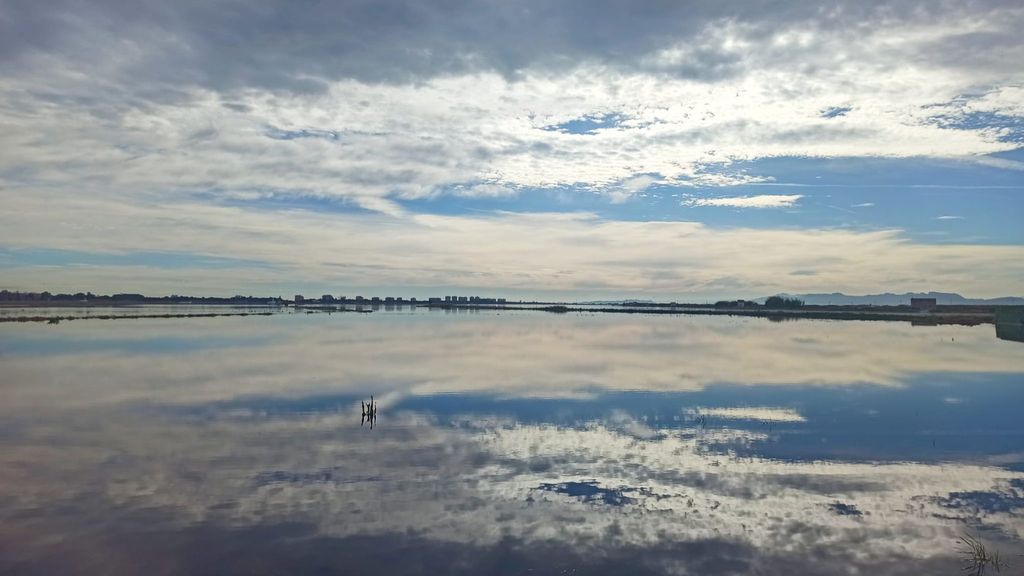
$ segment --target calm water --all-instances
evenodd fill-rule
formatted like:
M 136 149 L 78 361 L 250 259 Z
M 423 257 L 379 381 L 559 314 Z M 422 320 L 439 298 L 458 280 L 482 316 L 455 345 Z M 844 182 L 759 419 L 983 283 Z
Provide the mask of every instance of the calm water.
M 129 320 L 78 320 L 57 325 L 0 323 L 0 573 L 21 574 L 879 574 L 961 574 L 959 535 L 972 534 L 1007 559 L 1006 574 L 1024 573 L 1024 346 L 996 338 L 993 327 L 920 327 L 888 322 L 770 321 L 754 318 L 563 315 L 527 312 L 446 313 L 408 310 L 362 314 L 284 314 L 267 317 Z M 375 427 L 360 423 L 360 401 L 374 395 L 379 405 Z

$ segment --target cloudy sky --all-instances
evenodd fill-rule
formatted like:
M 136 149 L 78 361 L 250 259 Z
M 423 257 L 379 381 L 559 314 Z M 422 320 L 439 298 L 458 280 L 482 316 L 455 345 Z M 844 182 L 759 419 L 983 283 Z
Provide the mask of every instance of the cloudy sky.
M 371 293 L 417 296 L 450 293 L 536 297 L 757 297 L 779 292 L 949 290 L 972 296 L 1024 295 L 1024 121 L 1024 10 L 1018 2 L 738 2 L 480 1 L 208 2 L 0 0 L 0 288 L 29 290 L 214 294 Z

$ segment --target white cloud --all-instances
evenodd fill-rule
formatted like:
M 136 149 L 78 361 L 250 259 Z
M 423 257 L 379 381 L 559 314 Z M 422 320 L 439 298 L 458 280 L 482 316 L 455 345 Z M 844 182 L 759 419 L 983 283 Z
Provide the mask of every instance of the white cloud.
M 754 195 L 756 196 L 701 198 L 689 198 L 682 203 L 689 206 L 703 206 L 749 208 L 778 208 L 794 206 L 803 195 Z
M 884 12 L 855 14 L 865 25 L 836 25 L 858 10 L 852 6 L 831 14 L 816 11 L 808 21 L 762 25 L 774 15 L 752 13 L 753 21 L 694 13 L 680 32 L 638 52 L 633 60 L 607 63 L 598 58 L 566 59 L 572 66 L 517 65 L 514 78 L 485 66 L 471 70 L 461 66 L 411 82 L 376 82 L 345 66 L 345 58 L 323 56 L 321 75 L 308 77 L 319 89 L 297 91 L 286 71 L 249 69 L 247 60 L 227 61 L 219 51 L 198 62 L 177 52 L 172 30 L 135 46 L 129 57 L 113 44 L 121 36 L 101 34 L 102 20 L 85 18 L 67 41 L 83 40 L 77 51 L 21 53 L 0 80 L 0 104 L 6 129 L 0 134 L 0 182 L 62 186 L 69 196 L 85 181 L 133 195 L 201 192 L 217 198 L 256 194 L 344 198 L 369 209 L 395 213 L 395 205 L 375 198 L 423 198 L 446 192 L 473 196 L 502 195 L 524 188 L 581 187 L 621 202 L 644 188 L 646 179 L 672 185 L 728 185 L 764 179 L 726 170 L 732 162 L 777 156 L 858 156 L 972 158 L 1017 147 L 1000 129 L 956 123 L 976 112 L 1021 117 L 1024 104 L 1019 62 L 1024 56 L 1024 43 L 1014 39 L 1024 11 L 999 6 L 969 12 L 953 8 L 909 16 Z M 962 66 L 932 47 L 961 42 L 970 34 L 977 40 L 1006 42 L 986 65 Z M 543 129 L 555 124 L 602 114 L 616 114 L 619 122 L 590 134 L 574 134 Z M 249 86 L 224 85 L 199 72 L 216 63 L 225 81 L 249 79 Z M 154 70 L 185 79 L 170 91 Z M 278 74 L 285 90 L 270 89 L 261 74 Z M 838 106 L 852 109 L 842 116 L 823 118 L 820 112 Z M 165 65 L 138 70 L 143 63 L 157 60 Z M 261 58 L 261 44 L 254 41 L 252 57 Z M 296 59 L 295 66 L 317 68 L 305 59 Z M 82 52 L 104 55 L 81 62 Z M 373 43 L 366 50 L 392 50 Z M 338 36 L 324 31 L 323 42 Z
M 75 5 L 7 8 L 0 24 L 38 25 L 41 43 L 2 43 L 0 84 L 0 161 L 1 241 L 4 246 L 112 251 L 165 250 L 250 258 L 274 264 L 244 277 L 255 288 L 293 289 L 309 283 L 357 286 L 465 286 L 572 293 L 615 292 L 762 295 L 777 291 L 849 289 L 864 292 L 930 287 L 992 295 L 1022 292 L 1022 272 L 1010 263 L 1021 251 L 1011 246 L 920 246 L 893 231 L 860 234 L 835 230 L 717 230 L 690 223 L 613 223 L 580 216 L 514 215 L 449 218 L 409 216 L 402 201 L 450 195 L 505 198 L 527 188 L 600 194 L 611 201 L 626 201 L 652 186 L 719 186 L 770 182 L 771 175 L 746 174 L 738 163 L 764 157 L 933 157 L 1008 164 L 984 155 L 1017 147 L 1002 130 L 963 122 L 977 113 L 1020 117 L 1024 108 L 1020 65 L 1024 51 L 1018 32 L 1024 11 L 999 4 L 922 11 L 873 8 L 857 2 L 830 10 L 796 8 L 783 19 L 772 11 L 692 8 L 649 19 L 595 11 L 595 19 L 617 32 L 598 42 L 537 30 L 509 14 L 523 36 L 510 45 L 501 33 L 463 45 L 444 26 L 473 16 L 472 10 L 398 32 L 386 21 L 352 29 L 366 60 L 331 44 L 347 37 L 317 18 L 292 27 L 268 26 L 259 13 L 237 12 L 238 46 L 224 47 L 208 20 L 229 17 L 170 5 L 182 18 L 149 20 L 148 8 L 128 14 L 100 2 L 81 15 Z M 124 288 L 125 269 L 96 267 L 74 270 L 18 269 L 14 277 L 23 288 L 88 283 L 95 291 Z M 379 213 L 360 216 L 230 207 L 299 196 Z M 797 204 L 799 194 L 694 199 L 693 206 L 782 207 Z M 239 278 L 217 270 L 187 270 L 174 285 L 231 292 Z M 544 129 L 570 120 L 612 116 L 616 121 L 587 135 Z M 145 267 L 127 276 L 142 289 L 165 291 L 173 273 Z M 658 28 L 663 34 L 620 34 L 626 25 Z M 781 287 L 791 270 L 820 270 Z M 759 255 L 771 245 L 771 259 L 736 256 L 735 249 Z M 994 274 L 969 273 L 968 256 Z M 308 29 L 301 43 L 284 42 L 296 30 Z M 437 50 L 404 50 L 413 39 Z M 850 111 L 827 119 L 821 112 L 839 107 Z M 551 14 L 575 26 L 576 13 Z M 279 5 L 278 18 L 301 17 Z M 923 263 L 947 257 L 935 270 Z M 49 18 L 61 10 L 79 17 Z M 267 36 L 280 41 L 267 52 Z
M 963 216 L 953 215 L 943 215 L 935 218 L 937 220 L 961 220 L 965 218 Z
M 694 416 L 705 415 L 720 418 L 728 419 L 751 420 L 766 422 L 803 422 L 807 420 L 795 410 L 791 408 L 761 407 L 702 407 L 691 409 L 688 413 Z
M 453 193 L 459 196 L 470 197 L 488 197 L 492 198 L 501 197 L 506 197 L 514 195 L 516 191 L 510 187 L 494 183 L 480 183 L 467 186 L 462 185 L 454 187 Z
M 187 202 L 159 202 L 149 205 L 66 198 L 59 194 L 14 195 L 0 214 L 0 244 L 11 249 L 40 248 L 94 252 L 168 251 L 264 262 L 242 274 L 238 268 L 161 269 L 149 267 L 100 266 L 65 268 L 9 267 L 10 288 L 111 291 L 234 293 L 238 291 L 288 293 L 317 286 L 345 292 L 367 287 L 401 287 L 411 296 L 443 286 L 529 295 L 557 294 L 562 297 L 651 295 L 670 298 L 756 297 L 779 292 L 830 292 L 839 287 L 852 294 L 930 290 L 959 291 L 979 297 L 1024 293 L 1024 247 L 1009 245 L 920 244 L 893 230 L 860 232 L 846 229 L 774 229 L 716 228 L 696 222 L 611 221 L 585 213 L 481 213 L 469 216 L 409 215 L 398 218 L 379 214 L 319 213 L 302 210 L 275 211 Z

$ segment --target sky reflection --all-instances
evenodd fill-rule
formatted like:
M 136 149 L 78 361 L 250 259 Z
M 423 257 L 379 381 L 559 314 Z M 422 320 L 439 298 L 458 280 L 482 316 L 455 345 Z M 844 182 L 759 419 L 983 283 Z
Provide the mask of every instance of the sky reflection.
M 244 573 L 292 570 L 337 573 L 608 573 L 845 573 L 854 568 L 882 573 L 957 573 L 955 538 L 969 531 L 1011 556 L 1024 552 L 1024 427 L 1013 414 L 1024 398 L 1019 385 L 1024 366 L 1018 344 L 997 340 L 989 327 L 916 327 L 894 323 L 816 322 L 772 323 L 753 319 L 572 316 L 508 313 L 460 316 L 388 314 L 131 321 L 84 321 L 54 326 L 0 326 L 0 418 L 0 573 Z M 359 401 L 372 393 L 381 406 L 374 430 L 359 426 Z

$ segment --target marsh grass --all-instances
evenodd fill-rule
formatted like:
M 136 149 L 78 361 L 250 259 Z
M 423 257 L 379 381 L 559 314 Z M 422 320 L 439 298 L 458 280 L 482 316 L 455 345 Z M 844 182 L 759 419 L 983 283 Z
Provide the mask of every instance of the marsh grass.
M 959 537 L 957 543 L 962 559 L 962 571 L 973 576 L 984 576 L 990 567 L 995 573 L 999 573 L 1008 566 L 997 550 L 991 550 L 978 538 L 966 534 Z

